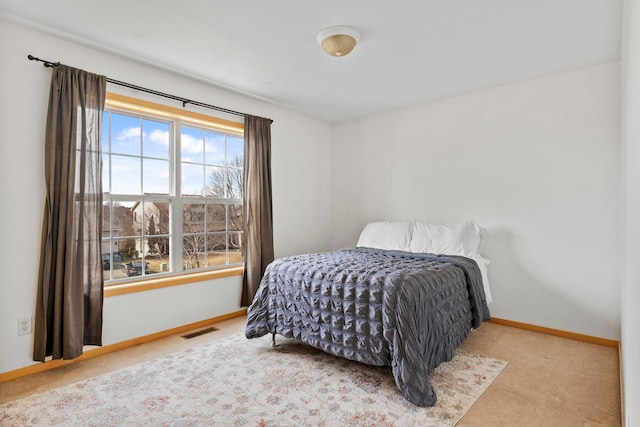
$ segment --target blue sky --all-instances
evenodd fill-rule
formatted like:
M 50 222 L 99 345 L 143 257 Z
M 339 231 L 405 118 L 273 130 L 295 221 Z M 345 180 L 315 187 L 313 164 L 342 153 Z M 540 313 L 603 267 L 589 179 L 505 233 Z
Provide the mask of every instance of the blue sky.
M 109 123 L 109 112 L 104 112 L 102 146 L 104 155 L 103 168 L 103 189 L 114 194 L 134 194 L 147 193 L 170 194 L 170 125 L 164 122 L 138 118 L 117 113 L 111 113 Z M 230 163 L 235 156 L 243 157 L 243 138 L 207 131 L 191 126 L 182 126 L 180 135 L 182 163 L 182 193 L 192 195 L 202 194 L 203 188 L 212 169 Z M 109 171 L 111 171 L 111 184 L 109 184 Z M 226 140 L 226 160 L 225 157 L 225 138 Z M 108 129 L 111 123 L 111 135 Z

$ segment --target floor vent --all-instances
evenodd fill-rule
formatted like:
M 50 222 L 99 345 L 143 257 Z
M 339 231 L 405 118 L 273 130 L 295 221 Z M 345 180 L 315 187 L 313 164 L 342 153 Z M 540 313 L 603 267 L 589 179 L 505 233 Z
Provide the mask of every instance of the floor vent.
M 187 334 L 182 336 L 182 338 L 189 339 L 206 334 L 212 332 L 216 331 L 219 329 L 214 327 L 209 327 L 204 329 Z

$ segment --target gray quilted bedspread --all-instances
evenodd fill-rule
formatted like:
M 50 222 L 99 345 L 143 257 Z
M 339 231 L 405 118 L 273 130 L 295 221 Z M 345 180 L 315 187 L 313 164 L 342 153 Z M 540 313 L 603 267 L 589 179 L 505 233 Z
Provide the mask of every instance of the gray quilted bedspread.
M 298 340 L 328 353 L 374 366 L 391 366 L 396 383 L 406 399 L 419 406 L 432 406 L 438 401 L 427 376 L 439 364 L 452 358 L 455 350 L 472 328 L 489 318 L 480 272 L 475 261 L 464 257 L 421 254 L 365 248 L 353 248 L 333 252 L 286 257 L 276 260 L 268 266 L 258 291 L 249 310 L 245 334 L 248 339 L 273 333 Z

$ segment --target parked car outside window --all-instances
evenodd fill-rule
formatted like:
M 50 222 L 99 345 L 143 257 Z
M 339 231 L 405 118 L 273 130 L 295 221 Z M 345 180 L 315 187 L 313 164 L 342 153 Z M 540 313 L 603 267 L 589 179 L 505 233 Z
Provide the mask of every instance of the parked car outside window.
M 102 260 L 103 270 L 109 270 L 110 268 L 110 254 L 108 253 L 103 253 L 102 256 Z
M 138 276 L 142 274 L 142 270 L 143 262 L 139 261 L 132 261 L 126 264 L 127 268 L 127 274 L 129 277 L 134 276 Z M 148 263 L 144 262 L 145 270 L 145 274 L 149 274 L 149 268 Z

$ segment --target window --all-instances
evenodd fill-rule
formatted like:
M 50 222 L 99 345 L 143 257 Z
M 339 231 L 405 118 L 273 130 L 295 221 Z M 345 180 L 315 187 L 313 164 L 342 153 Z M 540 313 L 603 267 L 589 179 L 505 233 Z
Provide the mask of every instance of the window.
M 107 285 L 147 276 L 165 275 L 242 265 L 243 226 L 242 186 L 244 146 L 242 124 L 124 97 L 119 95 L 108 94 L 103 121 L 102 139 L 103 161 L 103 232 L 102 245 L 104 280 Z

